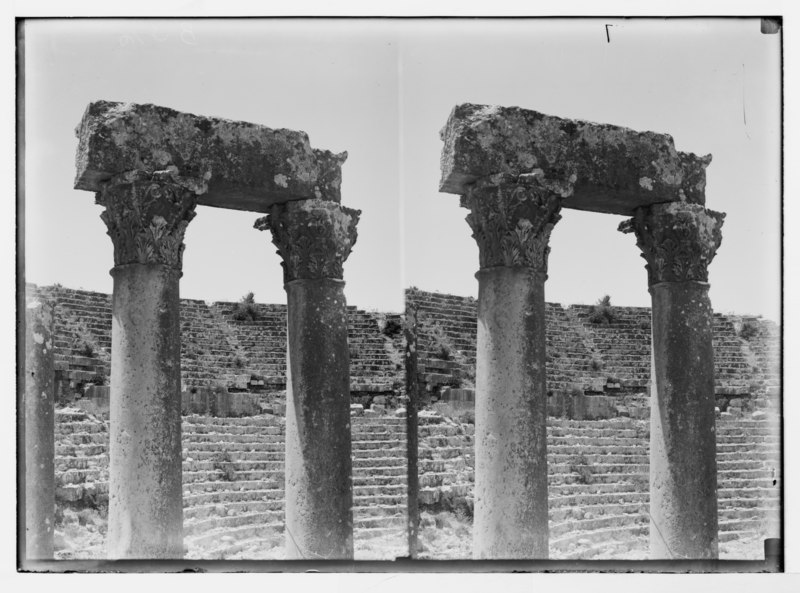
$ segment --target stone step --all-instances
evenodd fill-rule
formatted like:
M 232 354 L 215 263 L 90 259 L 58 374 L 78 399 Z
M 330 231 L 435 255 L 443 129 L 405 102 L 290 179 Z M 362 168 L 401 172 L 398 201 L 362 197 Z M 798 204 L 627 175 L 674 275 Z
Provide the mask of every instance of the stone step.
M 183 471 L 183 477 L 184 489 L 187 484 L 198 482 L 218 481 L 221 482 L 235 482 L 239 484 L 243 482 L 257 482 L 272 483 L 283 478 L 283 464 L 281 464 L 273 470 L 237 470 L 233 472 L 232 479 L 226 479 L 226 473 L 223 469 L 206 471 Z
M 83 434 L 106 433 L 108 432 L 108 427 L 103 423 L 91 421 L 65 422 L 59 420 L 55 425 L 55 431 L 57 438 L 64 435 L 75 434 Z
M 73 456 L 69 457 L 57 456 L 55 459 L 55 470 L 57 474 L 72 470 L 77 470 L 98 469 L 107 468 L 108 464 L 108 457 L 104 454 L 91 456 Z
M 401 484 L 367 485 L 354 485 L 353 490 L 354 498 L 377 496 L 405 497 L 407 493 L 407 485 L 403 483 Z
M 605 484 L 626 483 L 635 484 L 642 483 L 646 484 L 650 481 L 647 473 L 641 473 L 627 472 L 625 473 L 592 473 L 590 478 L 586 478 L 575 473 L 571 474 L 549 474 L 549 484 L 555 485 L 564 484 L 579 484 L 588 486 L 592 486 L 598 484 Z M 592 482 L 585 482 L 587 479 Z
M 353 497 L 354 513 L 356 509 L 363 509 L 372 507 L 387 508 L 392 508 L 401 507 L 405 510 L 407 502 L 406 494 L 404 490 L 403 493 L 394 495 L 381 493 L 365 495 L 356 495 L 355 492 Z
M 354 517 L 354 529 L 360 529 L 385 528 L 405 526 L 407 519 L 405 512 L 399 512 L 392 516 L 382 516 Z
M 769 499 L 777 496 L 779 493 L 778 487 L 755 488 L 751 487 L 735 488 L 718 487 L 718 500 L 722 501 L 732 499 L 737 500 Z
M 250 460 L 236 461 L 220 461 L 214 460 L 202 461 L 200 460 L 184 461 L 183 466 L 184 478 L 187 474 L 192 475 L 201 473 L 214 474 L 212 473 L 233 471 L 238 475 L 243 473 L 247 474 L 257 472 L 276 472 L 283 471 L 284 465 L 283 458 L 270 461 L 254 461 Z
M 239 515 L 256 514 L 262 514 L 268 512 L 283 512 L 284 504 L 283 500 L 270 499 L 257 501 L 253 500 L 243 501 L 227 501 L 223 504 L 210 504 L 187 507 L 184 508 L 184 524 L 208 519 L 215 517 L 230 517 Z
M 276 489 L 282 489 L 284 485 L 284 475 L 276 473 L 266 480 L 236 480 L 235 482 L 216 480 L 206 480 L 200 479 L 190 482 L 184 481 L 183 486 L 184 496 L 188 496 L 224 492 L 239 492 L 258 491 Z
M 207 518 L 196 520 L 192 520 L 184 522 L 184 537 L 190 537 L 195 535 L 206 534 L 211 531 L 224 530 L 229 531 L 234 528 L 248 526 L 278 526 L 283 524 L 283 509 L 276 511 L 269 511 L 249 513 L 222 517 L 212 516 Z
M 579 508 L 584 508 L 603 505 L 620 505 L 629 504 L 640 505 L 649 503 L 649 492 L 642 492 L 625 491 L 621 492 L 617 492 L 590 494 L 573 494 L 563 495 L 555 497 L 551 495 L 549 498 L 549 506 L 552 514 L 554 509 Z
M 353 456 L 358 459 L 366 459 L 383 457 L 398 458 L 405 460 L 407 451 L 405 447 L 398 445 L 397 447 L 377 449 L 362 449 L 357 442 L 352 444 Z
M 590 505 L 582 505 L 575 507 L 569 507 L 551 508 L 549 514 L 550 523 L 556 525 L 563 523 L 569 523 L 584 520 L 599 519 L 607 517 L 622 517 L 630 515 L 647 514 L 649 506 L 647 502 L 640 502 L 636 503 L 628 503 L 616 504 L 610 503 Z
M 275 500 L 283 504 L 284 493 L 282 486 L 269 489 L 248 490 L 242 491 L 220 490 L 212 492 L 203 492 L 195 494 L 184 494 L 183 499 L 184 510 L 209 505 L 249 502 Z
M 190 550 L 186 558 L 200 558 L 203 550 L 211 549 L 204 554 L 202 558 L 210 558 L 209 554 L 219 553 L 220 549 L 226 549 L 237 541 L 243 541 L 256 538 L 269 541 L 273 538 L 282 543 L 284 527 L 282 519 L 281 521 L 268 524 L 264 523 L 245 525 L 236 527 L 222 526 L 224 527 L 188 535 L 185 531 L 185 541 Z
M 202 442 L 183 443 L 183 449 L 184 453 L 194 452 L 194 457 L 200 458 L 206 454 L 217 455 L 224 451 L 228 451 L 230 455 L 235 457 L 244 453 L 260 453 L 264 454 L 285 453 L 285 442 L 281 439 L 275 439 L 271 440 L 263 439 L 262 441 L 240 442 L 225 442 L 223 443 L 210 440 Z
M 376 473 L 372 475 L 353 475 L 352 481 L 354 488 L 359 487 L 369 487 L 387 485 L 401 487 L 405 487 L 406 483 L 406 473 L 404 472 L 395 475 L 383 475 Z
M 227 438 L 236 435 L 254 435 L 258 436 L 273 435 L 283 435 L 283 427 L 271 425 L 243 424 L 239 425 L 205 425 L 189 423 L 185 423 L 183 427 L 183 440 L 191 440 L 201 436 L 211 436 L 215 435 Z
M 585 461 L 592 465 L 603 463 L 606 464 L 619 464 L 626 465 L 630 464 L 645 465 L 649 465 L 649 455 L 639 454 L 616 454 L 610 453 L 586 453 L 580 454 L 581 458 L 580 462 Z M 548 451 L 547 459 L 549 464 L 567 464 L 576 463 L 576 455 L 557 453 L 551 453 Z
M 393 518 L 400 515 L 404 516 L 403 524 L 405 524 L 405 516 L 407 512 L 407 508 L 406 504 L 394 503 L 385 504 L 377 502 L 373 504 L 354 506 L 353 510 L 354 522 L 379 518 Z
M 646 514 L 632 513 L 623 515 L 610 515 L 579 520 L 570 520 L 558 523 L 551 524 L 550 529 L 550 538 L 557 541 L 567 535 L 577 532 L 595 532 L 608 529 L 623 528 L 630 528 L 638 526 L 649 526 L 649 518 Z
M 556 497 L 578 495 L 589 495 L 596 494 L 600 495 L 620 493 L 646 493 L 648 490 L 649 477 L 641 476 L 641 489 L 635 487 L 629 483 L 620 483 L 618 482 L 585 484 L 569 483 L 548 483 L 548 492 L 550 497 Z
M 638 537 L 646 536 L 649 532 L 649 520 L 646 522 L 630 522 L 624 525 L 595 529 L 589 532 L 576 532 L 570 533 L 568 529 L 565 533 L 558 537 L 553 537 L 551 530 L 550 550 L 564 550 L 571 544 L 575 544 L 581 539 L 587 539 L 591 543 L 597 543 L 612 540 L 634 539 Z

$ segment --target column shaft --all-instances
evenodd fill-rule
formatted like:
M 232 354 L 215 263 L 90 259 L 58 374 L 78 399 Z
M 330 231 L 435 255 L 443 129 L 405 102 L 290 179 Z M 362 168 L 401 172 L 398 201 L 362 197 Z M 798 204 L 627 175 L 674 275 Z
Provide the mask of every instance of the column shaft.
M 286 431 L 286 529 L 287 557 L 294 559 L 347 559 L 353 557 L 352 474 L 351 447 L 349 358 L 347 335 L 347 312 L 342 279 L 299 279 L 286 283 L 288 300 L 288 369 Z
M 652 559 L 712 559 L 718 556 L 717 488 L 714 397 L 713 313 L 708 295 L 708 268 L 721 242 L 721 228 L 725 215 L 696 204 L 673 202 L 638 209 L 632 219 L 621 224 L 620 232 L 634 232 L 647 266 L 652 305 L 651 441 L 650 446 L 650 550 Z
M 544 275 L 526 267 L 499 267 L 481 270 L 477 275 L 479 283 L 476 390 L 475 481 L 475 514 L 473 532 L 473 554 L 476 559 L 493 558 L 548 558 L 548 516 L 546 438 L 546 376 L 544 294 Z
M 183 551 L 180 369 L 179 283 L 180 272 L 170 267 L 159 264 L 126 264 L 113 269 L 111 396 L 110 401 L 110 443 L 108 553 L 110 558 L 181 558 Z
M 26 559 L 31 560 L 53 559 L 54 506 L 55 502 L 54 465 L 54 358 L 52 328 L 52 310 L 50 306 L 39 301 L 33 301 L 27 304 L 25 330 L 25 391 L 24 395 L 25 435 L 25 525 Z
M 352 480 L 349 359 L 346 302 L 343 291 L 343 264 L 357 238 L 356 226 L 361 211 L 345 208 L 335 202 L 317 199 L 296 201 L 273 206 L 270 215 L 256 221 L 255 228 L 269 231 L 283 261 L 284 283 L 288 297 L 288 358 L 285 491 L 286 499 L 286 550 L 288 559 L 353 559 Z
M 106 209 L 101 213 L 114 247 L 112 314 L 112 344 L 110 413 L 108 557 L 116 559 L 156 559 L 181 558 L 183 554 L 182 506 L 180 328 L 179 282 L 182 267 L 183 239 L 188 222 L 194 217 L 198 191 L 204 191 L 203 182 L 180 177 L 174 169 L 155 172 L 131 171 L 108 181 L 95 200 Z
M 651 559 L 714 558 L 718 555 L 717 482 L 715 435 L 714 360 L 712 324 L 713 318 L 707 284 L 699 282 L 667 282 L 652 285 L 653 389 L 651 400 L 650 474 L 650 545 Z

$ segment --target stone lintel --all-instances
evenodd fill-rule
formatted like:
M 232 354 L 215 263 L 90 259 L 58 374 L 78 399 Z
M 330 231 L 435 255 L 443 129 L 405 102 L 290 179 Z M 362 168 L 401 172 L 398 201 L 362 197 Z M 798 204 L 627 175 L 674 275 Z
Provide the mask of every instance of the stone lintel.
M 98 101 L 89 104 L 76 131 L 79 141 L 76 158 L 77 173 L 74 188 L 98 192 L 105 182 L 129 171 L 155 172 L 170 169 L 186 179 L 207 180 L 207 191 L 200 196 L 197 203 L 210 206 L 267 213 L 273 204 L 305 199 L 340 200 L 341 166 L 347 156 L 346 152 L 335 154 L 326 150 L 311 149 L 306 132 L 270 128 L 256 124 L 193 115 L 154 105 Z
M 574 193 L 562 201 L 565 208 L 629 215 L 638 207 L 664 202 L 681 201 L 703 205 L 705 201 L 705 169 L 711 161 L 711 154 L 703 157 L 676 151 L 672 136 L 650 132 L 639 132 L 623 127 L 560 118 L 521 108 L 466 104 L 460 104 L 453 109 L 440 135 L 444 143 L 441 159 L 440 192 L 465 195 L 469 185 L 480 178 L 500 173 L 515 175 L 538 174 L 550 180 L 571 183 L 574 187 Z

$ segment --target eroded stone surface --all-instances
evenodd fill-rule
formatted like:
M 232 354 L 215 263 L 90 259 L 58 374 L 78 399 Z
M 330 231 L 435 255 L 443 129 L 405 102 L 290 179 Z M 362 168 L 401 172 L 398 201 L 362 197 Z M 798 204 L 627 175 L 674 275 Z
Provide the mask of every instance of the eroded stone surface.
M 343 281 L 332 279 L 300 279 L 286 284 L 287 296 L 288 375 L 287 383 L 285 486 L 286 555 L 288 559 L 349 560 L 353 559 L 353 497 L 348 334 L 347 327 L 347 309 Z
M 651 287 L 653 360 L 651 404 L 650 473 L 650 559 L 716 559 L 718 555 L 718 522 L 714 374 L 713 313 L 708 295 L 708 284 L 696 282 L 662 282 Z
M 657 205 L 647 208 L 638 209 L 632 219 L 625 221 L 619 225 L 619 230 L 624 233 L 634 232 L 643 257 L 647 262 L 649 285 L 661 282 L 676 282 L 693 281 L 708 282 L 708 267 L 721 243 L 721 229 L 726 214 L 706 209 L 700 205 L 672 203 Z
M 546 416 L 547 412 L 544 274 L 530 267 L 501 267 L 483 269 L 476 275 L 479 281 L 475 413 L 475 472 L 473 542 L 473 559 L 544 559 L 548 557 L 548 488 Z
M 53 510 L 55 501 L 54 460 L 55 453 L 54 438 L 54 410 L 55 396 L 54 375 L 55 347 L 53 338 L 54 322 L 53 305 L 31 298 L 26 304 L 25 315 L 25 391 L 24 395 L 25 437 L 24 463 L 25 469 L 25 556 L 27 560 L 48 560 L 53 558 L 55 516 Z
M 464 195 L 469 185 L 480 178 L 501 173 L 513 175 L 538 174 L 553 183 L 559 182 L 574 185 L 574 192 L 563 200 L 563 207 L 620 214 L 631 214 L 636 207 L 664 202 L 679 201 L 700 204 L 705 202 L 705 169 L 711 161 L 711 155 L 702 157 L 677 151 L 670 135 L 636 131 L 623 127 L 564 119 L 521 108 L 463 104 L 454 108 L 441 134 L 444 146 L 441 158 L 442 177 L 439 191 Z
M 343 264 L 349 255 L 357 238 L 356 228 L 361 211 L 344 207 L 339 204 L 321 200 L 304 200 L 281 205 L 275 205 L 268 216 L 258 219 L 254 225 L 257 230 L 271 229 L 274 244 L 278 247 L 278 252 L 282 258 L 285 282 L 300 279 L 343 278 Z
M 527 266 L 546 273 L 549 250 L 549 238 L 553 228 L 561 217 L 559 213 L 563 196 L 571 193 L 571 188 L 566 188 L 559 192 L 521 176 L 517 182 L 498 179 L 483 179 L 470 186 L 466 196 L 462 196 L 462 205 L 470 209 L 470 214 L 465 218 L 473 231 L 473 236 L 478 244 L 481 269 L 499 266 Z
M 183 556 L 183 508 L 182 504 L 180 319 L 179 308 L 179 271 L 170 266 L 152 263 L 117 266 L 111 271 L 114 278 L 112 329 L 113 358 L 110 379 L 110 419 L 109 496 L 107 554 L 110 559 L 175 559 Z
M 134 170 L 146 172 L 170 171 L 186 179 L 196 179 L 199 204 L 267 213 L 272 204 L 301 199 L 317 198 L 340 201 L 341 167 L 348 154 L 310 148 L 309 138 L 304 132 L 270 128 L 255 124 L 193 115 L 154 105 L 97 101 L 89 105 L 76 131 L 79 141 L 76 159 L 77 176 L 74 185 L 77 190 L 101 191 L 104 183 L 113 177 Z M 209 191 L 202 193 L 201 187 L 205 182 Z
M 105 184 L 103 190 L 96 194 L 96 202 L 106 207 L 100 218 L 106 223 L 113 244 L 115 265 L 161 263 L 181 271 L 184 246 L 183 240 L 188 223 L 194 218 L 197 195 L 167 174 L 137 172 L 133 175 L 115 177 L 113 181 Z

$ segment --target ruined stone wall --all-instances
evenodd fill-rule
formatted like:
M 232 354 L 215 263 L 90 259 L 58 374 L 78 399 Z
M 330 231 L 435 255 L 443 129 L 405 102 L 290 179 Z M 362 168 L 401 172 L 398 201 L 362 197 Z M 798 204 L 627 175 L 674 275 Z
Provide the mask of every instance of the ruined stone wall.
M 626 415 L 644 414 L 650 374 L 650 308 L 612 306 L 609 311 L 613 319 L 596 323 L 591 321 L 592 306 L 584 305 L 563 306 L 557 303 L 546 303 L 547 383 L 551 415 L 562 415 L 569 406 L 588 409 L 584 417 L 592 418 L 592 409 L 601 408 L 612 415 Z M 715 371 L 717 403 L 723 413 L 735 414 L 741 409 L 777 408 L 780 394 L 779 367 L 779 329 L 773 322 L 756 317 L 714 314 Z M 406 291 L 406 308 L 415 307 L 418 312 L 419 381 L 424 402 L 435 402 L 448 394 L 448 388 L 473 388 L 477 324 L 477 302 L 472 298 L 423 291 L 413 288 Z
M 612 307 L 613 319 L 610 323 L 591 323 L 591 306 L 547 303 L 547 382 L 551 415 L 585 418 L 645 414 L 650 368 L 650 308 Z M 201 398 L 205 389 L 253 393 L 263 400 L 279 402 L 285 389 L 286 305 L 253 304 L 254 318 L 236 319 L 237 303 L 181 299 L 182 359 L 182 389 Z M 86 395 L 89 385 L 107 385 L 110 368 L 111 297 L 106 294 L 60 287 L 27 285 L 29 291 L 54 304 L 57 384 L 59 402 Z M 724 414 L 777 405 L 780 393 L 779 370 L 779 329 L 775 323 L 755 317 L 714 315 L 717 403 Z M 474 378 L 477 303 L 471 298 L 410 289 L 406 291 L 407 307 L 418 308 L 419 379 L 425 404 L 439 400 L 448 387 L 472 389 Z M 367 406 L 377 397 L 393 406 L 404 392 L 402 315 L 363 311 L 348 306 L 352 401 Z
M 180 315 L 182 338 L 181 367 L 182 389 L 190 394 L 216 390 L 251 393 L 268 401 L 281 400 L 285 389 L 286 361 L 286 305 L 250 304 L 253 315 L 237 319 L 237 303 L 223 302 L 208 303 L 199 300 L 181 299 Z M 111 355 L 111 295 L 56 286 L 40 287 L 29 284 L 27 290 L 55 306 L 55 353 L 59 401 L 70 401 L 91 392 L 91 385 L 108 385 Z M 354 402 L 369 404 L 377 394 L 394 400 L 404 392 L 402 325 L 401 315 L 370 312 L 348 307 L 348 334 L 351 362 L 351 391 Z

